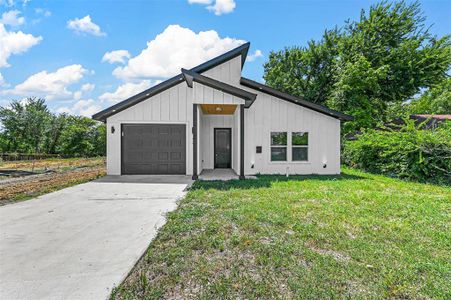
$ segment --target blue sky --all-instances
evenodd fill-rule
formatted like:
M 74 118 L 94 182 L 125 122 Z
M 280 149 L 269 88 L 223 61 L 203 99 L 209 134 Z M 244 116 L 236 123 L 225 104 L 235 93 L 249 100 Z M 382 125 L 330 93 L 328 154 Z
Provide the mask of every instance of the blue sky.
M 89 0 L 70 1 L 60 0 L 38 1 L 0 0 L 0 105 L 6 105 L 10 99 L 22 99 L 27 96 L 38 96 L 45 97 L 50 108 L 55 111 L 89 116 L 98 111 L 145 89 L 178 72 L 181 67 L 191 67 L 238 45 L 244 41 L 251 41 L 250 55 L 243 71 L 244 76 L 262 82 L 263 66 L 271 50 L 279 50 L 287 46 L 306 45 L 307 41 L 320 38 L 325 29 L 343 25 L 346 19 L 358 19 L 361 9 L 368 9 L 374 1 L 319 1 L 196 0 L 137 0 L 127 1 Z M 433 25 L 431 32 L 440 36 L 451 33 L 451 0 L 436 1 L 422 1 L 422 8 L 427 18 L 427 25 Z

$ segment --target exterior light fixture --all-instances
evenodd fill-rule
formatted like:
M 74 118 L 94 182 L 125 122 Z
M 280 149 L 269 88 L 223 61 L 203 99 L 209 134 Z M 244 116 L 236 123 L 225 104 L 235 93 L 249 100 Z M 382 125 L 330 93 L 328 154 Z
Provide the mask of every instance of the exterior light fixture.
M 113 135 L 115 131 L 115 127 L 113 126 L 111 126 L 111 132 Z
M 222 108 L 220 107 L 216 107 L 216 111 L 219 112 L 223 111 L 222 110 Z

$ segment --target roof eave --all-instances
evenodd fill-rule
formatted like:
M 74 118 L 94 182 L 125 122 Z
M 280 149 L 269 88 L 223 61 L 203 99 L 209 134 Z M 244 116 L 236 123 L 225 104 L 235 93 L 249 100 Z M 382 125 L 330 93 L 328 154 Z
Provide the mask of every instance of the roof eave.
M 193 88 L 193 82 L 197 82 L 201 84 L 232 95 L 245 100 L 245 108 L 249 108 L 255 100 L 257 96 L 256 94 L 247 91 L 239 88 L 206 76 L 201 75 L 191 70 L 182 69 L 182 73 L 189 87 Z
M 254 81 L 243 77 L 241 77 L 240 82 L 243 85 L 248 87 L 271 95 L 285 100 L 292 103 L 302 106 L 335 118 L 340 120 L 344 122 L 346 121 L 350 121 L 354 120 L 354 117 L 348 115 L 328 108 L 324 106 L 307 101 L 296 97 L 287 93 L 281 92 L 263 84 Z

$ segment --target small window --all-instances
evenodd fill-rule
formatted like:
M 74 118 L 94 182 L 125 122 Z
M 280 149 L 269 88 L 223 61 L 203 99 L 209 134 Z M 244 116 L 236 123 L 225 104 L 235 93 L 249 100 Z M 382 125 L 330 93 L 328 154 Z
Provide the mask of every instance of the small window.
M 271 161 L 286 161 L 287 159 L 287 132 L 271 132 Z
M 292 132 L 292 161 L 308 161 L 308 132 Z

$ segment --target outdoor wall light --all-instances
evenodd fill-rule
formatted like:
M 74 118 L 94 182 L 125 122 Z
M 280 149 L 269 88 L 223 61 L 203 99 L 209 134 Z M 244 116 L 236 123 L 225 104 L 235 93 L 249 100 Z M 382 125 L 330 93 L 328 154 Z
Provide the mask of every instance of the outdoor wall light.
M 111 132 L 113 135 L 115 131 L 115 127 L 113 126 L 111 126 Z

